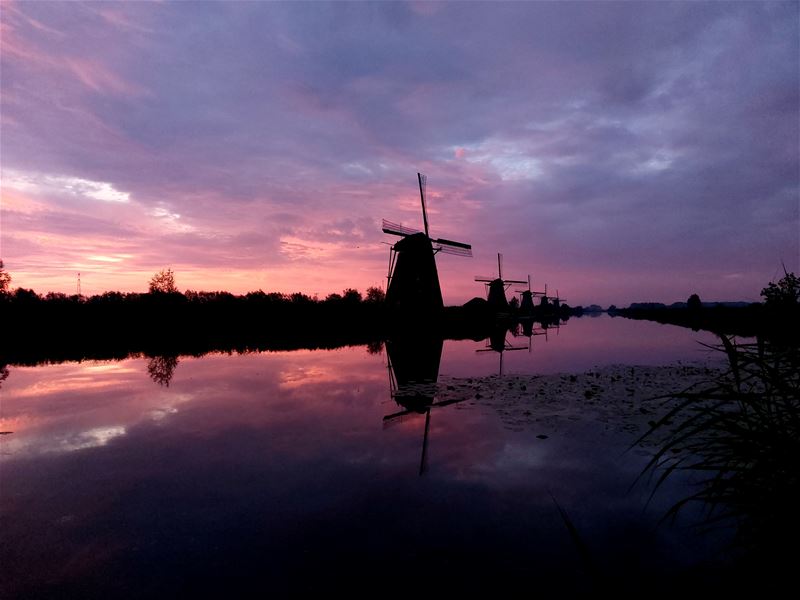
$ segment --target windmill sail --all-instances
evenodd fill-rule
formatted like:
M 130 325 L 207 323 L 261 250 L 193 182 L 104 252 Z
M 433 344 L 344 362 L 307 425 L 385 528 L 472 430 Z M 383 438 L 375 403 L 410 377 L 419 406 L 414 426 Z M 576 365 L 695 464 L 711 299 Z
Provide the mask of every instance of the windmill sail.
M 496 281 L 500 281 L 505 289 L 509 284 L 524 284 L 528 281 L 508 279 L 503 278 L 502 271 L 502 254 L 498 253 L 498 276 L 475 276 L 475 281 L 477 282 L 490 283 Z
M 425 236 L 429 236 L 429 231 L 427 215 L 427 211 L 425 201 L 425 193 L 427 178 L 424 174 L 418 173 L 418 177 L 419 185 L 423 216 Z
M 383 219 L 382 222 L 382 232 L 403 237 L 420 233 L 420 230 L 408 227 Z
M 467 257 L 472 257 L 471 245 L 464 243 L 439 238 L 432 241 L 435 250 L 448 254 Z

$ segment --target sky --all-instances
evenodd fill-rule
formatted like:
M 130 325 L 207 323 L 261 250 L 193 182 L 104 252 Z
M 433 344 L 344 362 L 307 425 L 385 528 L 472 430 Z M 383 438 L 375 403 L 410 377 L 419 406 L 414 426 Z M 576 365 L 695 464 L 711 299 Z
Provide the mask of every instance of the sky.
M 0 162 L 1 166 L 0 254 L 15 286 L 74 294 L 79 271 L 83 294 L 144 290 L 155 271 L 172 268 L 179 290 L 273 291 L 324 296 L 351 287 L 385 286 L 392 237 L 381 232 L 381 218 L 422 229 L 417 172 L 426 173 L 430 234 L 473 244 L 473 257 L 437 256 L 445 304 L 458 304 L 485 292 L 474 276 L 496 274 L 497 252 L 503 253 L 504 275 L 556 291 L 571 305 L 683 301 L 695 292 L 704 300 L 757 300 L 766 283 L 800 267 L 800 2 L 472 2 L 278 3 L 256 2 L 1 2 L 0 7 Z

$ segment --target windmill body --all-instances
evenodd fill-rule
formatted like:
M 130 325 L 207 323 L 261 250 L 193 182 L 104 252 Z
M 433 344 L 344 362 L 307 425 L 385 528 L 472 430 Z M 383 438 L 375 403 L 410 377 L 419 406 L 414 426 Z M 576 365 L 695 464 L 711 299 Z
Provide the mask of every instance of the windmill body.
M 532 314 L 534 309 L 533 298 L 533 292 L 530 290 L 525 290 L 521 292 L 520 313 L 526 315 Z
M 424 232 L 384 220 L 382 230 L 386 233 L 403 238 L 391 246 L 386 302 L 390 309 L 405 315 L 425 316 L 438 313 L 443 307 L 443 301 L 435 259 L 435 254 L 440 252 L 471 257 L 471 245 L 442 238 L 432 238 L 429 234 L 425 195 L 426 177 L 418 172 L 418 178 L 423 218 Z
M 502 279 L 498 278 L 488 283 L 488 291 L 487 300 L 491 308 L 497 312 L 502 312 L 507 313 L 509 310 L 509 304 L 505 295 L 505 283 Z
M 389 306 L 407 312 L 422 312 L 437 311 L 443 308 L 443 300 L 431 240 L 423 233 L 416 233 L 401 239 L 392 247 L 395 254 L 393 271 L 391 275 L 386 297 Z

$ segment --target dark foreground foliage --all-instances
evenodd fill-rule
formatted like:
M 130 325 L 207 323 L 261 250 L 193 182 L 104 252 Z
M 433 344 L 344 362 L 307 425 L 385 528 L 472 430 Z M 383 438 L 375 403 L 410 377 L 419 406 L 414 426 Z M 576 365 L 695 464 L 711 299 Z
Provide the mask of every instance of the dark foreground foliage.
M 797 545 L 800 538 L 800 362 L 800 344 L 759 341 L 755 343 L 739 344 L 723 335 L 719 349 L 727 354 L 730 367 L 725 375 L 699 389 L 688 390 L 676 397 L 677 402 L 645 435 L 659 440 L 659 448 L 645 472 L 658 475 L 658 484 L 680 472 L 687 473 L 696 480 L 696 492 L 674 505 L 669 514 L 674 516 L 690 504 L 702 503 L 705 508 L 705 527 L 734 525 L 736 530 L 733 552 L 737 569 L 729 582 L 733 589 L 743 585 L 753 591 L 775 589 L 792 578 L 798 554 Z

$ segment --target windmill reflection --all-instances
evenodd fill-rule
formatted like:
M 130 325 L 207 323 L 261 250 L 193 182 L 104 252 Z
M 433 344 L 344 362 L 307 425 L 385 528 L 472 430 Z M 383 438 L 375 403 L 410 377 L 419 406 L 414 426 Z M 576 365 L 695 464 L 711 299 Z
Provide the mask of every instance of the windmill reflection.
M 533 346 L 533 337 L 538 336 L 544 336 L 546 342 L 548 338 L 548 327 L 540 325 L 540 327 L 536 327 L 536 322 L 531 319 L 526 319 L 520 322 L 521 328 L 521 334 L 528 338 L 528 350 L 531 351 Z
M 491 333 L 489 338 L 486 341 L 486 347 L 476 350 L 476 353 L 496 352 L 499 353 L 499 375 L 503 375 L 503 356 L 506 351 L 512 351 L 528 349 L 530 346 L 516 346 L 508 342 L 507 335 L 510 332 L 516 336 L 516 325 L 510 328 L 506 325 L 498 325 Z
M 543 319 L 539 321 L 537 326 L 537 322 L 532 319 L 520 319 L 521 331 L 521 335 L 528 337 L 529 341 L 528 350 L 531 351 L 533 344 L 533 337 L 540 336 L 544 336 L 546 343 L 548 340 L 548 331 L 555 330 L 557 336 L 559 332 L 561 325 L 560 321 L 557 317 L 552 319 Z M 513 332 L 515 337 L 520 335 L 519 331 Z
M 174 375 L 174 372 L 177 367 L 179 360 L 177 356 L 158 355 L 151 357 L 147 365 L 148 374 L 154 382 L 161 386 L 168 387 Z
M 461 402 L 468 398 L 452 399 L 437 402 L 437 382 L 444 339 L 425 337 L 404 337 L 386 341 L 386 345 L 391 398 L 404 409 L 383 417 L 384 427 L 403 421 L 405 417 L 425 414 L 425 421 L 419 473 L 421 475 L 427 470 L 427 456 L 431 415 L 431 409 Z

